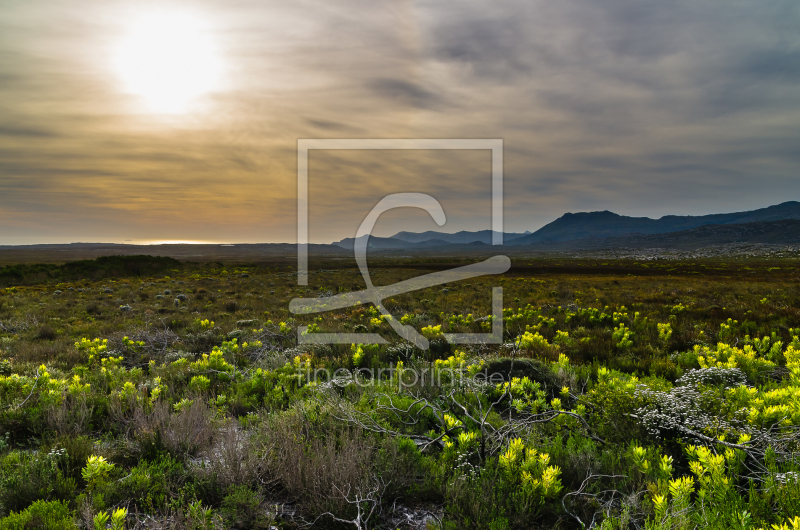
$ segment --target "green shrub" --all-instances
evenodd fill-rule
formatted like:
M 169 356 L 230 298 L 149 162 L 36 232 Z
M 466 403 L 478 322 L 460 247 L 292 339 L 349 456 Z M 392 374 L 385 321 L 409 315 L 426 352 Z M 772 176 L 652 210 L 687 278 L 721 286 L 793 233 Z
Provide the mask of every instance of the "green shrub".
M 439 496 L 435 465 L 432 458 L 422 455 L 414 442 L 410 438 L 385 438 L 379 449 L 375 463 L 376 472 L 382 475 L 389 486 L 385 495 L 390 498 L 401 497 L 408 499 L 430 500 Z
M 0 460 L 0 508 L 5 511 L 19 511 L 23 510 L 34 502 L 40 500 L 72 500 L 76 489 L 76 479 L 65 476 L 67 456 L 64 450 L 55 450 L 49 453 L 36 453 L 14 450 L 3 456 Z
M 186 478 L 186 471 L 182 463 L 168 455 L 163 455 L 152 461 L 143 461 L 131 469 L 127 475 L 119 480 L 110 482 L 98 490 L 108 504 L 112 505 L 129 500 L 141 509 L 153 512 L 157 509 L 164 509 L 173 496 L 177 496 L 180 489 Z
M 246 486 L 234 486 L 222 501 L 220 512 L 226 524 L 226 528 L 239 529 L 268 529 L 272 527 L 273 518 L 268 516 L 263 507 L 264 500 L 261 494 L 252 490 Z
M 91 491 L 98 487 L 104 486 L 108 481 L 110 473 L 114 470 L 114 464 L 107 462 L 104 456 L 90 455 L 87 460 L 86 465 L 82 471 L 82 476 L 87 485 L 87 490 Z
M 63 449 L 65 454 L 65 458 L 63 470 L 66 476 L 75 478 L 80 485 L 82 478 L 82 470 L 94 449 L 94 443 L 89 437 L 83 436 L 62 436 L 58 438 L 54 447 Z
M 49 530 L 77 530 L 78 526 L 73 521 L 72 514 L 68 507 L 66 502 L 60 501 L 48 501 L 40 500 L 35 502 L 23 511 L 16 513 L 13 512 L 8 516 L 0 520 L 0 530 L 25 530 L 33 528 L 43 528 Z
M 526 529 L 547 510 L 546 501 L 558 497 L 562 489 L 560 470 L 557 466 L 550 466 L 549 455 L 526 446 L 521 439 L 515 438 L 509 444 L 508 449 L 501 454 L 498 459 L 491 459 L 483 469 L 462 460 L 452 479 L 446 486 L 446 511 L 451 523 L 457 524 L 453 528 L 487 529 Z

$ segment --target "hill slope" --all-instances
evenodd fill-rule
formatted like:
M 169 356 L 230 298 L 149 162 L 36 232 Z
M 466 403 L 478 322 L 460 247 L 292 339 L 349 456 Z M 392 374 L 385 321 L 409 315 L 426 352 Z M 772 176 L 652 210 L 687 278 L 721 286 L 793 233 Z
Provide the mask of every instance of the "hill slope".
M 691 250 L 717 245 L 736 243 L 787 244 L 800 244 L 800 220 L 791 219 L 778 221 L 766 221 L 740 224 L 736 223 L 721 225 L 705 225 L 688 230 L 659 234 L 637 234 L 625 236 L 601 238 L 594 237 L 558 242 L 549 241 L 530 244 L 520 247 L 545 250 L 586 250 L 620 248 L 657 248 Z
M 396 239 L 413 243 L 418 243 L 431 240 L 438 240 L 450 243 L 455 243 L 466 244 L 476 242 L 481 242 L 487 244 L 491 244 L 492 240 L 493 231 L 489 230 L 484 230 L 475 232 L 463 231 L 451 234 L 442 232 L 432 231 L 428 231 L 420 233 L 402 231 L 390 237 Z M 530 232 L 524 233 L 503 233 L 504 241 L 509 241 L 530 234 Z
M 698 216 L 665 216 L 658 219 L 622 216 L 609 211 L 572 213 L 568 213 L 531 234 L 511 240 L 507 245 L 523 245 L 548 241 L 559 242 L 582 239 L 592 237 L 599 238 L 616 237 L 634 234 L 656 234 L 683 231 L 706 225 L 723 225 L 773 221 L 791 219 L 800 219 L 800 202 L 792 201 L 752 211 Z

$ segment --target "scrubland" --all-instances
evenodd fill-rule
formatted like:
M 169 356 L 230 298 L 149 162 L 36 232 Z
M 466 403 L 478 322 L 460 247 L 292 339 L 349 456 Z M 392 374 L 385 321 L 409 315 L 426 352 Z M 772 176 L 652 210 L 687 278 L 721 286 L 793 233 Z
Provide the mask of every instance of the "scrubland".
M 154 268 L 108 267 L 57 272 L 53 267 L 19 269 L 0 291 L 0 529 L 45 528 L 226 528 L 649 529 L 800 529 L 800 275 L 794 260 L 691 261 L 666 264 L 577 260 L 516 260 L 510 272 L 410 293 L 383 301 L 394 317 L 430 338 L 430 349 L 422 351 L 395 336 L 385 318 L 370 304 L 299 318 L 287 312 L 294 297 L 324 297 L 365 287 L 357 268 L 339 262 L 315 263 L 307 287 L 298 287 L 293 269 L 283 264 L 160 264 Z M 372 278 L 380 286 L 455 265 L 448 260 L 396 260 L 373 263 Z M 491 287 L 503 286 L 503 344 L 452 345 L 443 334 L 491 330 Z M 297 344 L 300 325 L 310 332 L 378 332 L 389 341 L 383 345 Z

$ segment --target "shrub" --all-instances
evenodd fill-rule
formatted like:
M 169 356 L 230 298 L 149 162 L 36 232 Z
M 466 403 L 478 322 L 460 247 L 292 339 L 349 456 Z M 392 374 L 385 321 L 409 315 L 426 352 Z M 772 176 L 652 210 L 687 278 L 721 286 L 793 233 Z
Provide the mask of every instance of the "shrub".
M 222 501 L 220 513 L 226 523 L 227 528 L 247 530 L 270 529 L 274 521 L 273 517 L 268 516 L 263 506 L 264 500 L 261 494 L 250 489 L 246 486 L 234 486 Z
M 708 367 L 710 368 L 695 369 L 687 371 L 684 375 L 677 380 L 675 384 L 687 386 L 696 386 L 699 384 L 721 386 L 725 388 L 734 388 L 747 383 L 747 378 L 743 372 L 737 368 L 730 368 Z
M 632 337 L 635 334 L 621 322 L 619 326 L 615 327 L 612 336 L 613 343 L 621 350 L 626 350 L 632 347 L 633 344 Z
M 556 359 L 560 350 L 559 345 L 550 344 L 547 339 L 538 332 L 533 333 L 526 331 L 516 339 L 516 344 L 518 348 L 531 354 L 541 356 L 547 359 Z
M 94 407 L 85 395 L 76 394 L 76 395 L 69 394 L 58 403 L 48 406 L 44 411 L 44 416 L 48 427 L 58 434 L 75 436 L 85 433 L 89 428 L 92 418 Z
M 58 335 L 57 331 L 48 325 L 41 326 L 36 335 L 36 338 L 40 340 L 53 341 L 57 339 Z
M 3 456 L 0 460 L 0 506 L 7 511 L 19 511 L 24 509 L 32 503 L 39 500 L 71 500 L 77 487 L 75 479 L 67 477 L 63 471 L 66 461 L 66 453 L 62 450 L 56 450 L 49 453 L 36 453 L 14 450 Z
M 579 402 L 586 405 L 587 410 L 598 411 L 592 416 L 593 426 L 601 437 L 618 442 L 625 443 L 632 439 L 643 439 L 646 435 L 645 430 L 640 423 L 631 416 L 641 404 L 642 400 L 636 395 L 636 389 L 641 383 L 638 377 L 600 367 L 598 371 L 598 381 L 588 392 L 580 397 Z M 670 386 L 665 381 L 663 385 Z
M 292 498 L 301 501 L 304 508 L 310 514 L 330 512 L 339 517 L 354 516 L 355 510 L 350 502 L 356 494 L 364 494 L 374 487 L 382 488 L 370 473 L 377 449 L 373 439 L 359 428 L 348 427 L 327 416 L 309 414 L 304 409 L 297 407 L 273 418 L 263 426 L 262 440 L 266 454 L 264 470 L 267 478 L 278 481 Z
M 12 513 L 7 517 L 0 519 L 0 530 L 26 530 L 32 528 L 44 528 L 48 530 L 77 530 L 78 526 L 73 521 L 72 514 L 65 501 L 50 501 L 38 500 L 24 510 L 18 513 Z
M 182 464 L 168 455 L 164 455 L 153 461 L 143 461 L 134 467 L 124 478 L 110 483 L 98 490 L 109 505 L 130 500 L 141 509 L 153 512 L 159 509 L 165 509 L 173 496 L 177 496 L 179 488 L 185 481 L 187 473 Z
M 410 439 L 402 437 L 396 438 L 387 438 L 383 440 L 376 455 L 375 466 L 376 472 L 384 477 L 389 484 L 385 495 L 389 498 L 403 497 L 409 499 L 429 500 L 440 496 L 432 459 L 422 455 L 414 442 Z
M 525 445 L 518 437 L 511 441 L 507 450 L 481 468 L 471 465 L 467 462 L 462 463 L 452 480 L 446 486 L 446 510 L 456 528 L 484 529 L 488 528 L 507 529 L 528 529 L 533 521 L 542 516 L 546 499 L 557 497 L 561 490 L 560 469 L 556 466 L 550 466 L 549 456 Z
M 91 455 L 87 460 L 86 465 L 82 471 L 82 476 L 87 485 L 87 490 L 91 491 L 100 486 L 101 488 L 108 480 L 110 474 L 115 466 L 107 461 L 103 456 Z
M 148 414 L 140 407 L 135 409 L 133 418 L 134 436 L 139 443 L 144 457 L 153 460 L 165 452 L 179 459 L 196 454 L 209 446 L 213 438 L 212 411 L 203 399 L 186 400 L 186 405 L 176 412 L 171 414 L 169 403 L 156 402 Z
M 85 436 L 70 436 L 66 435 L 58 438 L 54 447 L 63 449 L 65 459 L 62 468 L 64 472 L 65 476 L 73 478 L 79 481 L 82 480 L 82 470 L 94 449 L 94 444 L 92 440 Z
M 259 460 L 254 447 L 250 433 L 242 429 L 233 419 L 214 432 L 214 439 L 210 448 L 204 453 L 208 458 L 208 463 L 205 470 L 210 472 L 214 480 L 223 490 L 235 485 L 254 485 L 256 482 Z

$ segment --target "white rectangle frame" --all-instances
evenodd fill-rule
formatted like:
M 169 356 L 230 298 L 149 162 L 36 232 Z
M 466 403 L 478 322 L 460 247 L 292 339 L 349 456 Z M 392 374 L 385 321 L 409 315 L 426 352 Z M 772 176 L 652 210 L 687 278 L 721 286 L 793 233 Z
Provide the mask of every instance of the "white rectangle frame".
M 298 139 L 297 149 L 298 155 L 297 168 L 298 186 L 297 191 L 298 221 L 297 242 L 298 264 L 298 286 L 308 286 L 308 247 L 309 243 L 308 170 L 309 151 L 314 150 L 490 150 L 492 154 L 491 159 L 491 177 L 492 181 L 491 198 L 492 212 L 491 217 L 492 245 L 503 245 L 503 139 Z

